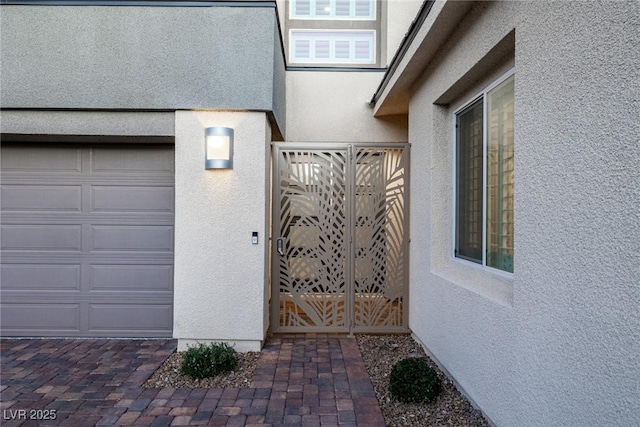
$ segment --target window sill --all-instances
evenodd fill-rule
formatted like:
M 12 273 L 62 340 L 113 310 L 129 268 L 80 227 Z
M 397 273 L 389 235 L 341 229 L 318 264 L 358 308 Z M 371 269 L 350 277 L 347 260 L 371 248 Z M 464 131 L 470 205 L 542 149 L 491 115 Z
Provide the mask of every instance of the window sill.
M 468 262 L 452 259 L 437 268 L 432 269 L 432 273 L 456 286 L 463 288 L 502 306 L 511 308 L 513 305 L 513 293 L 514 275 L 507 273 L 502 273 L 496 270 L 495 272 Z

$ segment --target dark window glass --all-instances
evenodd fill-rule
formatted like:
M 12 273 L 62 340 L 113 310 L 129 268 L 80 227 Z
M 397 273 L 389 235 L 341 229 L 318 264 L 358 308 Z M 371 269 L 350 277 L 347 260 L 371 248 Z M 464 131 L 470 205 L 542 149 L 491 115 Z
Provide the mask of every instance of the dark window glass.
M 456 156 L 456 241 L 455 256 L 478 263 L 482 263 L 482 246 L 483 178 L 483 101 L 480 99 L 457 115 L 456 122 L 457 133 Z

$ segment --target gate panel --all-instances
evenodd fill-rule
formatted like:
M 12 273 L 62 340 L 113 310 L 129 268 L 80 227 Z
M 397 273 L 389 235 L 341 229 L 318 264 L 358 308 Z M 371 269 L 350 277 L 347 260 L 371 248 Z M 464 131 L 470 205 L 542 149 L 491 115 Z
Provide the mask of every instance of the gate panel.
M 354 282 L 354 324 L 356 330 L 380 330 L 402 328 L 406 324 L 403 310 L 406 278 L 405 197 L 406 150 L 385 148 L 357 148 L 355 158 L 355 214 L 354 263 L 355 267 Z
M 309 145 L 277 144 L 274 148 L 274 235 L 272 325 L 275 332 L 343 332 L 349 331 L 406 332 L 407 318 L 405 301 L 407 264 L 406 211 L 405 195 L 408 182 L 408 152 L 406 144 L 354 144 Z
M 345 201 L 346 151 L 334 150 L 283 150 L 277 152 L 278 172 L 277 178 L 279 213 L 274 219 L 280 221 L 276 250 L 280 253 L 278 267 L 278 327 L 278 331 L 344 331 L 348 329 L 347 316 L 346 272 L 345 265 L 348 251 L 346 206 Z

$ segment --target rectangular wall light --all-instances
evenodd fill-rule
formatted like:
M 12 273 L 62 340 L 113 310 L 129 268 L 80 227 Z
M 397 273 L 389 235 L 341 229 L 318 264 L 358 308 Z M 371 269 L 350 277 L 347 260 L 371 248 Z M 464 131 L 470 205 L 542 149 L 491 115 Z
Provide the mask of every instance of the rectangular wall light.
M 220 127 L 210 127 L 205 129 L 205 169 L 233 169 L 233 147 L 234 131 L 232 128 Z

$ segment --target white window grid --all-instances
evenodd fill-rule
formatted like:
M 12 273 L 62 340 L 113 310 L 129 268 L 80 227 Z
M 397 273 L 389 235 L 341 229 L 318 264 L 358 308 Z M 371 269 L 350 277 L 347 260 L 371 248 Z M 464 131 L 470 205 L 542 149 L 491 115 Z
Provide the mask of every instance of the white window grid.
M 290 30 L 289 39 L 289 63 L 333 64 L 376 64 L 376 30 L 302 30 Z
M 376 20 L 376 0 L 290 0 L 290 19 L 333 20 Z

